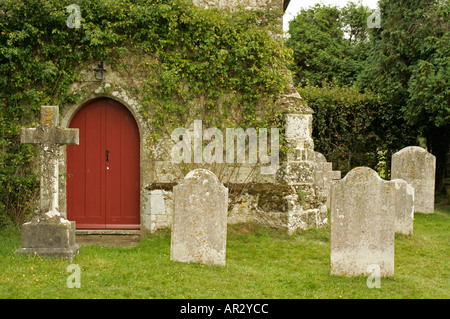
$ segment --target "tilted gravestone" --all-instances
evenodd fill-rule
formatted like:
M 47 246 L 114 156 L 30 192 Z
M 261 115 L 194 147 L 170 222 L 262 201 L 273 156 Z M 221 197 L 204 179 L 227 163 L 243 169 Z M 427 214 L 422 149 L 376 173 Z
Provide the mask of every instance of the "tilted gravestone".
M 343 276 L 351 276 L 368 275 L 372 266 L 376 265 L 380 270 L 380 276 L 394 276 L 394 239 L 395 229 L 394 196 L 395 188 L 393 182 L 381 179 L 375 171 L 366 167 L 359 167 L 350 171 L 343 179 L 332 181 L 331 190 L 331 225 L 330 248 L 330 258 L 331 274 Z
M 403 179 L 414 188 L 414 208 L 415 212 L 428 213 L 433 213 L 434 211 L 435 174 L 436 166 L 436 160 L 435 156 L 429 153 L 423 148 L 415 146 L 410 146 L 405 148 L 392 155 L 391 174 L 391 179 Z
M 226 246 L 227 224 L 228 196 L 228 189 L 223 186 L 215 175 L 211 171 L 204 169 L 196 169 L 187 174 L 185 178 L 177 185 L 173 189 L 174 206 L 171 241 L 171 260 L 183 262 L 196 262 L 206 264 L 219 265 L 224 266 L 226 263 Z
M 407 235 L 413 234 L 414 212 L 414 188 L 409 184 L 405 181 L 400 179 L 391 180 L 393 181 L 395 190 L 394 193 L 394 200 L 395 222 L 395 232 Z
M 35 254 L 48 257 L 59 256 L 66 259 L 72 260 L 74 256 L 79 250 L 79 246 L 75 241 L 75 222 L 69 221 L 62 216 L 58 210 L 58 205 L 59 151 L 60 145 L 73 144 L 79 145 L 79 136 L 78 129 L 63 129 L 58 127 L 59 119 L 59 110 L 57 106 L 41 106 L 41 123 L 35 128 L 22 129 L 21 134 L 21 142 L 28 144 L 38 144 L 40 152 L 40 213 L 30 221 L 22 225 L 22 247 L 16 250 L 16 254 Z

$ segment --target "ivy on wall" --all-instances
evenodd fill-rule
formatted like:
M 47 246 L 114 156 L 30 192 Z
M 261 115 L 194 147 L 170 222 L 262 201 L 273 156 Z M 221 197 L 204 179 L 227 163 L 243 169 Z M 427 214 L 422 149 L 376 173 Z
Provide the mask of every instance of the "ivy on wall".
M 279 124 L 279 115 L 275 110 L 276 97 L 287 88 L 288 78 L 285 67 L 290 58 L 289 51 L 283 44 L 283 40 L 275 36 L 279 27 L 280 12 L 264 10 L 237 10 L 233 12 L 213 9 L 199 9 L 188 0 L 143 0 L 139 1 L 123 0 L 112 1 L 108 0 L 0 0 L 0 182 L 0 226 L 11 221 L 17 224 L 23 222 L 24 216 L 32 209 L 31 200 L 36 196 L 38 183 L 35 173 L 36 156 L 34 147 L 19 144 L 20 127 L 37 126 L 40 105 L 65 105 L 77 102 L 78 96 L 70 92 L 71 84 L 80 80 L 80 70 L 103 60 L 112 67 L 128 68 L 123 57 L 130 51 L 140 59 L 139 67 L 145 76 L 140 86 L 134 89 L 139 97 L 143 115 L 147 117 L 158 139 L 158 129 L 168 129 L 184 125 L 189 117 L 195 116 L 204 120 L 208 126 L 225 127 L 273 127 Z M 66 8 L 74 2 L 79 5 L 81 12 L 80 28 L 69 28 L 66 23 L 70 14 Z M 203 101 L 196 104 L 192 101 Z

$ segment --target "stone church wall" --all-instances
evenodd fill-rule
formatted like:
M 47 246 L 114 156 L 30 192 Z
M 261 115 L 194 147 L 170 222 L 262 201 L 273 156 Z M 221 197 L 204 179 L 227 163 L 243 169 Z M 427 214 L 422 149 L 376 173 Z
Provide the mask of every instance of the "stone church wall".
M 261 165 L 245 163 L 237 166 L 233 164 L 202 164 L 196 165 L 174 164 L 168 152 L 174 144 L 168 135 L 155 142 L 151 137 L 151 122 L 141 114 L 141 104 L 139 94 L 134 93 L 145 79 L 145 74 L 141 72 L 139 66 L 140 60 L 131 53 L 124 58 L 129 60 L 128 65 L 135 66 L 124 70 L 118 67 L 113 67 L 106 64 L 107 76 L 103 82 L 86 82 L 72 83 L 71 92 L 78 97 L 78 102 L 71 105 L 66 105 L 62 111 L 61 127 L 68 127 L 73 116 L 83 105 L 96 98 L 107 97 L 118 101 L 130 110 L 136 120 L 140 133 L 140 172 L 141 194 L 140 198 L 141 218 L 141 233 L 151 232 L 170 226 L 173 209 L 173 188 L 190 170 L 201 167 L 212 170 L 230 191 L 230 204 L 228 216 L 229 223 L 253 221 L 286 230 L 291 233 L 299 229 L 306 229 L 316 227 L 324 227 L 327 223 L 326 199 L 314 183 L 314 144 L 312 138 L 312 122 L 313 112 L 294 88 L 292 82 L 289 89 L 278 98 L 278 107 L 284 115 L 286 143 L 289 147 L 286 158 L 282 158 L 274 174 L 261 174 Z M 198 0 L 193 3 L 202 7 L 233 8 L 237 3 L 253 8 L 271 7 L 282 10 L 284 1 L 278 0 L 261 0 L 235 1 L 231 0 L 217 1 Z M 80 77 L 87 76 L 96 65 L 80 66 Z M 64 215 L 66 208 L 65 192 L 61 192 L 59 207 Z M 63 151 L 60 160 L 60 171 L 65 171 L 66 156 Z M 64 189 L 66 185 L 65 178 L 60 178 L 60 189 Z M 186 128 L 192 130 L 192 122 L 186 124 Z

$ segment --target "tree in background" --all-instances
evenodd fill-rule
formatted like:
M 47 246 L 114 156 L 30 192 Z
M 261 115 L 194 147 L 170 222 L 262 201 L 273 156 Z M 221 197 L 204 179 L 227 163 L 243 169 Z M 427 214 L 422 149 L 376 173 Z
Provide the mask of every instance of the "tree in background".
M 412 128 L 412 132 L 417 131 L 416 137 L 426 137 L 427 149 L 437 157 L 436 190 L 442 190 L 442 180 L 445 170 L 445 155 L 450 147 L 450 14 L 450 0 L 380 0 L 379 5 L 382 19 L 381 28 L 372 30 L 371 50 L 357 81 L 360 88 L 369 88 L 384 97 Z
M 301 96 L 308 101 L 308 105 L 314 110 L 313 137 L 316 150 L 320 151 L 344 175 L 353 168 L 359 166 L 368 166 L 377 170 L 381 177 L 389 178 L 391 152 L 401 144 L 397 133 L 403 128 L 392 125 L 396 116 L 389 104 L 383 102 L 378 95 L 370 91 L 362 92 L 355 86 L 339 86 L 325 81 L 321 87 L 313 86 L 300 87 L 298 90 Z
M 316 5 L 308 9 L 304 9 L 289 24 L 289 37 L 285 44 L 292 49 L 294 63 L 289 67 L 294 74 L 294 83 L 301 86 L 308 85 L 321 85 L 323 80 L 341 85 L 352 84 L 362 67 L 362 63 L 367 58 L 368 34 L 366 24 L 367 16 L 371 13 L 367 7 L 351 3 L 342 9 L 334 6 Z
M 441 191 L 445 168 L 445 155 L 450 148 L 450 0 L 380 0 L 381 23 L 379 28 L 367 28 L 367 19 L 372 11 L 358 3 L 349 3 L 345 8 L 318 5 L 302 11 L 289 25 L 290 36 L 286 45 L 292 49 L 294 64 L 290 67 L 294 74 L 294 82 L 316 113 L 313 125 L 313 133 L 317 148 L 328 158 L 335 158 L 339 152 L 345 165 L 336 167 L 343 171 L 366 160 L 365 164 L 374 168 L 380 164 L 380 158 L 377 164 L 366 155 L 381 153 L 389 161 L 392 153 L 408 145 L 416 145 L 424 139 L 428 150 L 437 157 L 436 190 Z M 364 125 L 364 130 L 349 130 L 340 125 L 332 125 L 330 120 L 321 116 L 333 116 L 331 110 L 336 107 L 352 109 L 363 114 L 371 114 Z M 364 134 L 373 139 L 369 132 L 376 132 L 377 150 L 366 143 L 354 143 L 358 140 L 353 134 Z M 344 110 L 338 109 L 336 114 L 348 125 L 357 125 L 361 118 L 344 116 Z M 349 143 L 335 148 L 327 147 L 325 141 L 332 136 L 340 136 L 339 143 Z M 340 87 L 342 94 L 361 95 L 358 99 L 343 96 L 337 93 Z M 369 98 L 365 103 L 359 98 Z M 350 134 L 345 139 L 342 134 Z M 349 88 L 355 85 L 356 91 Z M 330 125 L 321 125 L 328 121 Z
M 366 60 L 372 48 L 370 39 L 371 33 L 367 25 L 367 18 L 373 13 L 370 9 L 358 3 L 351 2 L 342 8 L 317 5 L 300 13 L 290 24 L 290 37 L 286 43 L 293 51 L 294 62 L 291 68 L 294 74 L 294 80 L 302 97 L 306 99 L 309 105 L 315 112 L 313 124 L 313 135 L 316 149 L 325 155 L 328 160 L 333 162 L 334 166 L 344 174 L 355 166 L 368 166 L 376 169 L 381 176 L 389 179 L 391 154 L 405 143 L 415 143 L 415 138 L 405 120 L 383 96 L 369 90 L 362 90 L 354 84 L 365 66 Z

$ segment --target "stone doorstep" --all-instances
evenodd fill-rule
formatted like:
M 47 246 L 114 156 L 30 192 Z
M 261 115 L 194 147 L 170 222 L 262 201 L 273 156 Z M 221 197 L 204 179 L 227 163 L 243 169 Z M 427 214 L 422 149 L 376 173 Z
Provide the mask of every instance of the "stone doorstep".
M 140 241 L 140 230 L 127 230 L 105 229 L 77 229 L 76 232 L 76 242 L 83 246 L 97 245 L 101 246 L 132 247 L 136 246 Z

